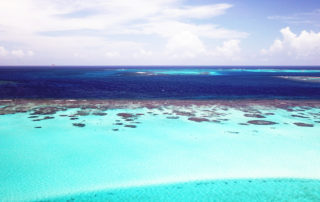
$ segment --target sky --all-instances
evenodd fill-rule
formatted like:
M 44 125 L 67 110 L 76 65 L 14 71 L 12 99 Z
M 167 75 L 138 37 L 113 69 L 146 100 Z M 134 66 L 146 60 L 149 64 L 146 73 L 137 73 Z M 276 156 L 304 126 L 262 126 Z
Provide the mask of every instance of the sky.
M 152 65 L 320 65 L 320 0 L 315 0 L 220 0 L 115 0 L 0 0 L 0 65 Z

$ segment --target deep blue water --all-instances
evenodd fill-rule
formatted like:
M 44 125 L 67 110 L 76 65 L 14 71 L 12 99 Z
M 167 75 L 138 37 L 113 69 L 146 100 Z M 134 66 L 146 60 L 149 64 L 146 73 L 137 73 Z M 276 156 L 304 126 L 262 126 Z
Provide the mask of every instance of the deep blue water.
M 278 76 L 311 76 L 320 77 L 320 67 L 210 67 L 0 67 L 0 99 L 27 98 L 52 98 L 57 99 L 61 98 L 114 99 L 245 99 L 249 98 L 260 99 L 320 99 L 320 83 L 289 80 L 277 77 Z M 149 72 L 151 75 L 140 74 L 135 72 Z M 267 69 L 262 71 L 258 69 Z

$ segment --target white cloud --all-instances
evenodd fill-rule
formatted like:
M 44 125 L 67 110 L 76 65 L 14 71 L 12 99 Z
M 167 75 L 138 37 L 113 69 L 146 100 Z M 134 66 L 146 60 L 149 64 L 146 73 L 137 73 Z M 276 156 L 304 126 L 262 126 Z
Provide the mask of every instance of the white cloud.
M 27 56 L 33 56 L 34 54 L 34 52 L 30 50 L 29 49 L 26 53 Z
M 316 57 L 320 57 L 320 32 L 318 33 L 311 31 L 309 32 L 304 30 L 298 35 L 292 32 L 289 27 L 281 29 L 282 39 L 275 40 L 273 44 L 267 49 L 264 49 L 260 52 L 264 55 L 270 56 L 274 56 L 289 57 L 293 59 L 312 59 Z
M 19 57 L 30 56 L 30 57 L 34 55 L 34 52 L 30 50 L 26 51 L 19 49 L 15 50 L 11 50 L 11 51 L 6 49 L 5 47 L 1 46 L 0 47 L 0 56 L 5 57 Z
M 23 50 L 12 50 L 11 53 L 13 56 L 21 57 L 25 56 L 25 54 Z
M 112 58 L 113 62 L 123 64 L 124 61 L 140 61 L 131 59 L 151 59 L 155 63 L 165 61 L 168 55 L 179 57 L 199 57 L 204 54 L 210 57 L 205 52 L 214 48 L 205 46 L 209 40 L 224 40 L 239 39 L 247 37 L 247 33 L 235 30 L 231 30 L 212 23 L 211 18 L 224 14 L 233 6 L 229 4 L 187 5 L 181 0 L 135 0 L 133 4 L 131 0 L 12 0 L 0 0 L 0 26 L 4 30 L 1 34 L 1 40 L 7 43 L 19 44 L 19 48 L 15 50 L 8 50 L 6 54 L 11 56 L 20 57 L 21 61 L 34 54 L 32 50 L 37 50 L 37 56 L 32 59 L 41 64 L 48 64 L 62 62 L 66 64 L 74 63 L 105 64 Z M 4 55 L 6 49 L 0 50 L 0 54 Z M 199 20 L 206 20 L 206 23 L 199 23 Z M 149 41 L 142 38 L 151 37 Z M 174 60 L 169 61 L 174 64 Z
M 228 40 L 230 41 L 225 41 L 222 46 L 217 47 L 214 53 L 215 54 L 219 56 L 223 56 L 233 60 L 235 59 L 239 59 L 239 55 L 241 51 L 240 45 L 240 41 L 238 40 Z
M 169 18 L 192 18 L 199 19 L 208 18 L 220 15 L 223 15 L 226 11 L 228 9 L 232 7 L 232 5 L 230 4 L 211 4 L 213 5 L 197 6 L 187 6 L 180 8 L 173 8 L 165 9 L 162 13 L 162 17 Z
M 0 56 L 7 56 L 8 54 L 8 52 L 4 47 L 0 46 Z
M 187 31 L 183 31 L 174 35 L 170 38 L 169 39 L 166 45 L 166 54 L 172 57 L 183 57 L 192 58 L 196 56 L 205 52 L 205 47 L 201 40 L 194 34 L 191 34 L 193 33 Z
M 119 55 L 120 54 L 116 51 L 108 51 L 105 53 L 106 57 L 111 58 L 118 57 Z
M 142 48 L 139 48 L 137 52 L 134 53 L 133 57 L 135 58 L 144 57 L 148 57 L 152 55 L 153 54 L 152 51 L 149 51 Z
M 190 23 L 186 23 L 178 21 L 170 20 L 162 20 L 160 21 L 152 21 L 148 23 L 139 25 L 135 27 L 135 33 L 142 34 L 154 34 L 158 35 L 162 37 L 172 37 L 178 33 L 186 31 L 194 34 L 200 37 L 204 37 L 214 39 L 238 38 L 244 38 L 248 36 L 248 34 L 244 32 L 240 32 L 238 31 L 221 28 L 216 25 L 208 24 L 203 24 L 199 25 Z

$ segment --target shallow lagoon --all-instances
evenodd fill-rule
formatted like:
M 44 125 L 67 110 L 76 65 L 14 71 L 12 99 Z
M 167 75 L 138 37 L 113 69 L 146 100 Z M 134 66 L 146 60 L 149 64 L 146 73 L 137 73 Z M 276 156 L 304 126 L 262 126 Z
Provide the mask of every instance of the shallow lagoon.
M 231 189 L 239 189 L 248 200 L 253 199 L 257 195 L 267 200 L 277 192 L 287 197 L 298 196 L 303 198 L 307 201 L 318 200 L 320 172 L 320 138 L 319 134 L 320 108 L 319 103 L 305 104 L 301 102 L 293 103 L 281 101 L 251 103 L 246 101 L 225 104 L 212 101 L 203 103 L 194 101 L 178 103 L 155 101 L 130 102 L 104 101 L 98 104 L 88 100 L 83 104 L 74 101 L 51 103 L 31 101 L 20 103 L 5 101 L 2 105 L 0 119 L 0 176 L 1 180 L 0 193 L 0 201 L 24 201 L 48 199 L 67 200 L 72 198 L 82 200 L 98 200 L 93 197 L 98 191 L 98 199 L 119 200 L 134 195 L 145 196 L 145 200 L 162 195 L 165 199 L 164 190 L 171 190 L 171 194 L 177 193 L 178 201 L 180 194 L 172 183 L 180 183 L 185 193 L 198 193 L 196 182 L 207 181 L 225 184 L 224 179 L 234 179 L 240 183 Z M 203 186 L 203 192 L 194 195 L 184 196 L 204 200 L 205 194 L 226 200 L 224 193 L 230 193 L 230 186 L 218 186 L 220 191 L 212 191 L 212 185 Z M 275 178 L 281 181 L 266 180 L 270 191 L 265 193 L 265 185 L 256 179 Z M 249 183 L 238 179 L 249 179 L 258 183 L 251 189 L 245 189 Z M 116 198 L 108 198 L 111 190 L 118 190 L 115 194 Z M 301 180 L 291 180 L 283 178 L 308 179 L 316 179 L 315 181 Z M 284 184 L 284 189 L 276 188 Z

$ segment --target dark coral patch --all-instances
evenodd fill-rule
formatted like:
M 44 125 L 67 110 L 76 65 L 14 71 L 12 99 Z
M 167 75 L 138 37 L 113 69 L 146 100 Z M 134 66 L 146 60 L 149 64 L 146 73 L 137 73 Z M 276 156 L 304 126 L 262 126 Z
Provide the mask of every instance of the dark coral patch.
M 63 115 L 58 115 L 61 117 L 67 117 L 69 115 L 61 114 Z
M 119 129 L 111 129 L 114 131 L 119 131 Z
M 265 115 L 276 115 L 273 113 L 265 113 Z
M 76 120 L 80 119 L 76 117 L 72 117 L 72 118 L 69 119 L 71 120 Z
M 33 127 L 39 129 L 43 127 L 40 126 L 36 126 L 38 127 Z
M 205 118 L 191 117 L 189 118 L 188 119 L 188 120 L 196 122 L 209 122 L 209 120 Z
M 173 113 L 177 114 L 175 115 L 184 116 L 188 116 L 189 117 L 194 116 L 194 113 L 189 112 L 179 111 L 174 110 Z
M 34 118 L 38 118 L 38 116 L 30 116 L 27 118 L 33 119 Z
M 67 108 L 55 107 L 42 107 L 35 109 L 33 113 L 30 114 L 33 115 L 50 115 L 54 114 L 59 111 L 65 111 L 66 109 Z
M 278 124 L 276 122 L 261 120 L 250 120 L 252 121 L 248 121 L 247 123 L 257 125 L 273 125 Z
M 169 117 L 165 117 L 168 119 L 179 119 L 179 116 L 167 116 Z
M 303 123 L 299 122 L 295 122 L 297 123 L 293 123 L 297 126 L 304 127 L 314 127 L 314 125 L 312 124 Z
M 241 132 L 233 131 L 227 131 L 227 133 L 234 134 L 239 134 Z
M 81 123 L 73 123 L 73 126 L 80 127 L 85 127 L 85 124 Z
M 113 125 L 123 125 L 123 123 L 116 123 Z
M 256 118 L 266 118 L 266 117 L 260 114 L 244 114 L 245 117 Z
M 47 116 L 42 119 L 44 120 L 51 119 L 55 119 L 53 118 L 55 117 Z
M 134 125 L 125 125 L 124 127 L 132 128 L 136 128 L 138 126 Z
M 305 116 L 299 115 L 294 114 L 290 116 L 293 116 L 291 117 L 304 118 L 310 118 Z
M 82 111 L 76 111 L 78 112 L 74 115 L 84 116 L 88 116 L 90 113 L 88 111 L 80 110 Z
M 34 119 L 31 121 L 35 121 L 35 122 L 44 120 L 53 119 L 54 119 L 54 117 L 48 116 L 45 117 L 41 119 Z
M 93 115 L 100 116 L 106 116 L 108 114 L 104 112 L 94 112 Z
M 118 113 L 117 116 L 119 116 L 123 118 L 130 118 L 134 117 L 134 115 L 129 113 Z

